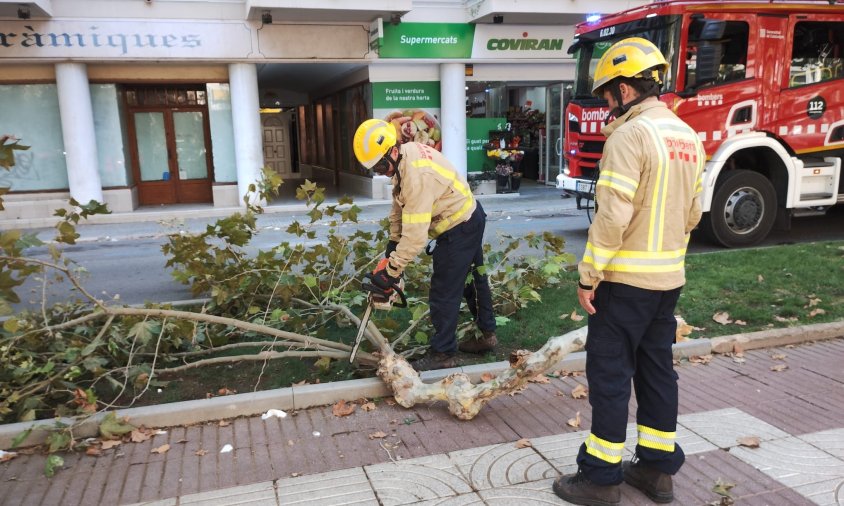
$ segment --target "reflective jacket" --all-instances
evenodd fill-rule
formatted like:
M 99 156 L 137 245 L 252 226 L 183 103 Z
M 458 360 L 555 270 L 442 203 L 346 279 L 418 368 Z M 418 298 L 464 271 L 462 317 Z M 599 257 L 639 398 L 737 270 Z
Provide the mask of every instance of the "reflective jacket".
M 667 108 L 665 104 L 656 100 L 646 100 L 603 128 L 602 133 L 608 137 L 604 149 L 595 193 L 598 210 L 588 233 L 588 241 L 579 269 L 581 284 L 596 286 L 602 280 L 622 283 L 646 289 L 667 290 L 682 286 L 685 282 L 684 260 L 690 232 L 699 222 L 701 215 L 700 195 L 702 188 L 701 177 L 705 162 L 705 153 L 696 132 Z
M 469 219 L 474 211 L 476 206 L 472 192 L 464 176 L 460 175 L 442 153 L 424 144 L 411 142 L 400 145 L 401 160 L 391 182 L 394 186 L 392 207 L 390 215 L 390 239 L 398 242 L 396 250 L 391 254 L 387 272 L 390 276 L 398 276 L 419 253 L 429 238 L 434 238 Z

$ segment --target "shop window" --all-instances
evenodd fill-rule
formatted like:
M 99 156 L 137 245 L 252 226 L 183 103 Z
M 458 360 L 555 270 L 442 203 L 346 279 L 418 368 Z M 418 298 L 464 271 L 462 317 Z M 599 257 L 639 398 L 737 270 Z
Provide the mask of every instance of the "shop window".
M 789 79 L 789 87 L 797 87 L 844 77 L 844 23 L 838 22 L 798 22 L 795 26 L 793 40 L 792 55 Z
M 727 21 L 723 38 L 715 43 L 721 43 L 721 58 L 717 78 L 711 85 L 719 85 L 742 80 L 748 77 L 746 68 L 747 62 L 749 24 L 742 21 Z M 696 82 L 696 59 L 697 43 L 691 42 L 686 55 L 686 89 L 694 87 Z
M 205 84 L 187 87 L 161 87 L 155 86 L 126 88 L 125 95 L 127 104 L 132 107 L 164 107 L 186 105 L 206 105 L 206 97 Z

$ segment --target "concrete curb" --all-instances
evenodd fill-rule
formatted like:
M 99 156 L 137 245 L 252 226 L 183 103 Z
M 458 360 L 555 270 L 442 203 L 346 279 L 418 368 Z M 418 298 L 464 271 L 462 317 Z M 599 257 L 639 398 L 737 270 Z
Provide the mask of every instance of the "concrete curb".
M 335 403 L 340 400 L 385 397 L 391 395 L 387 387 L 378 377 L 310 385 L 306 385 L 220 397 L 117 410 L 118 417 L 128 417 L 133 425 L 151 427 L 169 427 L 195 424 L 243 416 L 252 416 L 264 413 L 269 409 L 296 410 Z M 675 344 L 673 348 L 675 358 L 732 352 L 736 343 L 746 350 L 810 342 L 844 336 L 844 321 L 762 331 L 708 339 L 690 340 Z M 33 429 L 24 444 L 30 445 L 43 443 L 49 433 L 47 429 L 54 426 L 54 419 L 0 425 L 0 449 L 9 449 L 13 439 L 26 430 Z M 438 381 L 450 374 L 464 372 L 475 383 L 485 373 L 495 374 L 510 367 L 508 361 L 502 361 L 443 370 L 423 372 L 420 377 L 426 382 Z M 586 352 L 574 352 L 555 365 L 552 370 L 582 371 L 585 367 Z M 106 414 L 99 413 L 79 425 L 74 431 L 75 438 L 97 436 L 99 422 Z M 55 420 L 65 424 L 72 424 L 74 419 L 65 418 Z

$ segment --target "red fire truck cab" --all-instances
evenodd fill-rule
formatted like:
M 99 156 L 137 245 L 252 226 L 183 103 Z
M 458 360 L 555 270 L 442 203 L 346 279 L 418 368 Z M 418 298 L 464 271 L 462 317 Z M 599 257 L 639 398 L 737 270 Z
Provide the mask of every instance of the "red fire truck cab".
M 591 200 L 605 137 L 600 133 L 609 113 L 606 102 L 591 96 L 592 76 L 600 56 L 616 41 L 633 36 L 644 37 L 659 46 L 670 66 L 664 78 L 660 99 L 697 131 L 708 155 L 703 180 L 703 219 L 700 226 L 711 239 L 729 248 L 759 243 L 774 226 L 788 228 L 792 216 L 823 213 L 832 205 L 844 203 L 841 174 L 844 151 L 844 0 L 802 1 L 741 1 L 664 0 L 578 25 L 571 51 L 577 58 L 576 83 L 566 113 L 564 150 L 568 168 L 558 177 L 557 188 Z

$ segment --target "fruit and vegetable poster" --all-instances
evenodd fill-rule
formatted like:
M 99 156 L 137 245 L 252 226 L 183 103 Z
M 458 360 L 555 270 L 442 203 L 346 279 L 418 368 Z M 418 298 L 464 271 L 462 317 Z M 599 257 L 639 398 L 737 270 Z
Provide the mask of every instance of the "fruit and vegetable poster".
M 396 128 L 400 142 L 414 141 L 429 145 L 440 151 L 442 146 L 440 119 L 440 81 L 419 81 L 417 82 L 380 82 L 372 83 L 373 105 L 373 114 L 375 118 L 380 118 L 392 123 Z
M 485 145 L 490 142 L 490 131 L 500 131 L 506 128 L 506 118 L 467 118 L 467 173 L 474 173 L 482 172 L 486 169 L 494 169 L 495 163 L 489 159 Z

